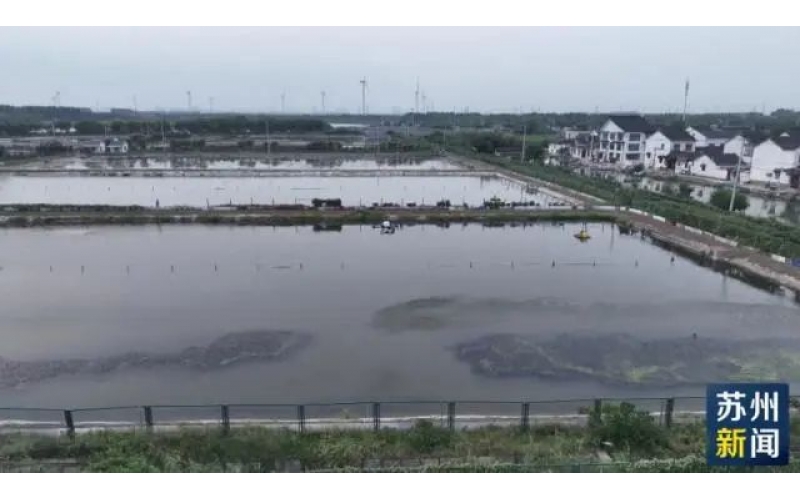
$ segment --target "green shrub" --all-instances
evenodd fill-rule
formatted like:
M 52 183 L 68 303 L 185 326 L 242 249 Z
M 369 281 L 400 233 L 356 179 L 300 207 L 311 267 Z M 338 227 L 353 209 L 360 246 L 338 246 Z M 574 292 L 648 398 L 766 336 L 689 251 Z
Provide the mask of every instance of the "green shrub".
M 436 426 L 429 420 L 422 419 L 416 421 L 408 436 L 410 446 L 415 451 L 421 453 L 430 453 L 437 449 L 448 447 L 451 443 L 452 437 L 451 433 L 446 429 Z
M 606 446 L 609 442 L 614 450 L 623 450 L 635 454 L 644 453 L 652 455 L 664 450 L 668 443 L 664 429 L 659 426 L 648 412 L 636 409 L 634 405 L 624 402 L 618 405 L 610 404 L 603 405 L 599 411 L 594 407 L 589 414 L 589 425 L 590 437 L 597 446 Z
M 714 191 L 711 196 L 710 203 L 717 208 L 721 210 L 729 210 L 732 191 L 728 189 L 721 188 Z M 734 199 L 734 205 L 733 207 L 735 211 L 741 211 L 746 210 L 749 206 L 749 202 L 747 197 L 741 193 L 737 192 Z

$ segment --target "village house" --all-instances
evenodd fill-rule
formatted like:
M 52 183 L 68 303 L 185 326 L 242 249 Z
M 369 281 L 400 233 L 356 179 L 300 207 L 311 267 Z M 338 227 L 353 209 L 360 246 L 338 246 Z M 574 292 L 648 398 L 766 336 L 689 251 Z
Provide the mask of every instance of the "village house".
M 576 129 L 564 128 L 560 130 L 561 138 L 565 140 L 573 140 L 580 136 L 585 135 L 590 135 L 590 131 L 584 131 Z
M 767 138 L 762 134 L 751 131 L 747 131 L 738 133 L 726 142 L 723 144 L 724 153 L 731 154 L 741 155 L 744 160 L 749 163 L 752 158 L 752 154 L 754 146 L 764 141 Z
M 750 168 L 744 161 L 740 162 L 739 155 L 731 153 L 726 153 L 722 147 L 707 147 L 698 151 L 696 156 L 693 160 L 689 173 L 693 175 L 726 181 L 731 181 L 735 178 L 737 166 L 739 167 L 739 182 L 749 182 L 750 178 L 749 174 Z
M 499 147 L 495 148 L 494 152 L 495 156 L 499 157 L 515 159 L 520 159 L 522 151 L 521 147 L 517 146 L 511 147 Z
M 563 139 L 548 145 L 547 158 L 546 163 L 550 165 L 556 164 L 564 166 L 569 164 L 588 161 L 592 157 L 592 153 L 595 149 L 597 145 L 597 138 L 595 132 L 581 132 L 576 135 L 573 135 L 571 139 Z
M 105 152 L 109 154 L 126 154 L 129 149 L 128 142 L 117 138 L 110 139 L 105 139 Z
M 597 156 L 600 161 L 612 163 L 625 167 L 643 164 L 646 137 L 654 131 L 654 127 L 640 115 L 611 115 L 600 129 L 598 139 Z
M 751 167 L 751 181 L 762 182 L 772 185 L 785 185 L 795 188 L 800 188 L 800 134 L 789 136 L 785 135 L 765 140 L 753 148 Z
M 694 138 L 696 147 L 698 148 L 702 148 L 710 146 L 719 147 L 723 145 L 734 137 L 737 133 L 733 131 L 717 129 L 688 127 L 685 131 Z
M 79 152 L 85 154 L 104 154 L 106 151 L 106 145 L 104 140 L 100 139 L 89 139 L 80 141 L 73 147 Z
M 693 158 L 695 149 L 695 139 L 683 129 L 679 127 L 663 127 L 648 136 L 645 142 L 645 153 L 644 166 L 648 169 L 667 169 L 675 171 L 679 167 L 678 163 L 684 164 L 688 159 Z

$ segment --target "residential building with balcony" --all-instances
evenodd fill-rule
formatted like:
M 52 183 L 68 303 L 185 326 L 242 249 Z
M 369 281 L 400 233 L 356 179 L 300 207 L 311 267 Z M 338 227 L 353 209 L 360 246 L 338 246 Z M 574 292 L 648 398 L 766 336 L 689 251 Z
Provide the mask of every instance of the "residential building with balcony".
M 647 136 L 653 133 L 655 128 L 640 115 L 610 115 L 600 129 L 596 148 L 598 161 L 612 163 L 624 167 L 636 166 L 644 163 L 644 156 L 645 144 Z

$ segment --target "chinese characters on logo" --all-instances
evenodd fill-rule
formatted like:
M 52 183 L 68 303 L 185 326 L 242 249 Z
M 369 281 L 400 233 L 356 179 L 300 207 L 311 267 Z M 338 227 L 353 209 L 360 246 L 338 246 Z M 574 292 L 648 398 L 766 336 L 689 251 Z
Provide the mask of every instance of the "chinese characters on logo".
M 788 461 L 788 405 L 789 393 L 787 384 L 718 384 L 709 386 L 707 390 L 707 457 L 710 465 L 785 465 Z

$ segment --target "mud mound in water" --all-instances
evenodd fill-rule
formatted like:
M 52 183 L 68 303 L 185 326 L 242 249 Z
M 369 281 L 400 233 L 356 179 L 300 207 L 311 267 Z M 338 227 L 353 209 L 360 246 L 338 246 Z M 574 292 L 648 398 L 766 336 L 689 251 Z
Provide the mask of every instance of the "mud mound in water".
M 248 331 L 228 334 L 217 339 L 206 347 L 190 347 L 175 353 L 158 354 L 131 352 L 112 356 L 90 359 L 63 359 L 32 361 L 16 361 L 0 358 L 0 387 L 13 387 L 23 384 L 41 381 L 65 375 L 92 375 L 107 374 L 128 368 L 183 367 L 194 370 L 207 371 L 248 362 L 281 360 L 309 344 L 310 339 L 309 335 L 285 331 Z
M 720 338 L 668 338 L 644 341 L 625 334 L 590 337 L 565 334 L 545 340 L 535 340 L 518 335 L 500 334 L 487 336 L 455 346 L 455 353 L 459 360 L 469 363 L 474 372 L 491 377 L 530 377 L 563 381 L 587 380 L 626 385 L 670 386 L 703 384 L 711 382 L 733 381 L 800 380 L 800 340 L 772 339 L 750 340 L 735 340 Z
M 522 321 L 528 320 L 540 325 L 545 321 L 563 326 L 558 331 L 575 331 L 573 327 L 564 325 L 571 318 L 580 318 L 581 323 L 591 325 L 596 333 L 608 335 L 618 332 L 635 331 L 648 335 L 654 332 L 681 331 L 685 332 L 700 331 L 708 335 L 736 335 L 748 338 L 753 332 L 768 331 L 776 337 L 794 335 L 800 322 L 800 308 L 779 305 L 740 303 L 715 301 L 609 302 L 598 301 L 581 303 L 556 297 L 539 297 L 527 299 L 479 298 L 460 296 L 437 296 L 398 303 L 376 311 L 372 324 L 377 328 L 394 332 L 410 330 L 435 330 L 449 328 L 493 326 L 510 318 L 518 318 Z

